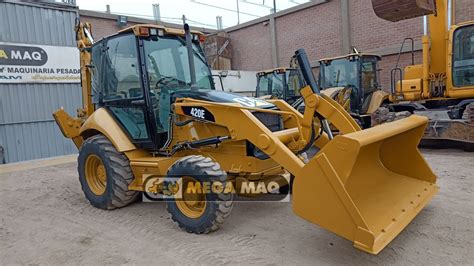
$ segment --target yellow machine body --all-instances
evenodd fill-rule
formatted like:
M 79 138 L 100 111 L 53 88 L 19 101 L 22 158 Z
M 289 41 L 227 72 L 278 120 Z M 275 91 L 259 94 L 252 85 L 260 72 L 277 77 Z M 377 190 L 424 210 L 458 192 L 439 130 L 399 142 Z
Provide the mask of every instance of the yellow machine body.
M 72 139 L 79 149 L 90 138 L 99 135 L 105 136 L 119 152 L 127 156 L 134 179 L 128 186 L 129 190 L 145 191 L 145 178 L 150 175 L 164 176 L 176 161 L 188 155 L 202 155 L 218 163 L 230 182 L 237 183 L 242 179 L 252 181 L 268 181 L 269 176 L 281 176 L 288 172 L 295 176 L 292 201 L 293 209 L 297 215 L 353 242 L 355 247 L 370 253 L 376 254 L 391 242 L 429 201 L 437 191 L 436 178 L 417 147 L 427 123 L 427 118 L 414 116 L 395 122 L 361 131 L 359 126 L 346 110 L 325 94 L 317 95 L 308 85 L 300 91 L 305 103 L 305 110 L 303 115 L 283 100 L 269 100 L 277 109 L 265 109 L 245 106 L 239 103 L 221 103 L 188 98 L 179 98 L 171 105 L 175 120 L 172 126 L 172 137 L 168 146 L 162 149 L 170 156 L 165 156 L 136 147 L 113 116 L 103 107 L 89 111 L 94 107 L 89 96 L 85 98 L 85 111 L 77 118 L 72 118 L 62 110 L 56 111 L 53 115 L 64 136 Z M 297 155 L 310 141 L 312 132 L 319 132 L 323 121 L 318 118 L 324 118 L 341 133 L 334 138 L 322 132 L 313 145 L 319 150 L 308 162 Z M 207 145 L 192 149 L 181 149 L 171 154 L 172 148 L 183 143 L 215 137 L 228 135 L 228 139 L 217 145 Z M 255 111 L 278 115 L 282 122 L 282 130 L 272 131 L 255 116 Z M 202 108 L 213 114 L 214 120 L 197 119 L 186 112 L 186 108 Z M 246 145 L 248 141 L 267 155 L 268 159 L 259 159 L 247 154 Z M 86 94 L 90 96 L 90 77 L 83 86 Z M 138 25 L 131 29 L 136 35 L 140 34 L 139 28 L 148 26 Z M 169 30 L 169 34 L 182 34 L 179 30 Z

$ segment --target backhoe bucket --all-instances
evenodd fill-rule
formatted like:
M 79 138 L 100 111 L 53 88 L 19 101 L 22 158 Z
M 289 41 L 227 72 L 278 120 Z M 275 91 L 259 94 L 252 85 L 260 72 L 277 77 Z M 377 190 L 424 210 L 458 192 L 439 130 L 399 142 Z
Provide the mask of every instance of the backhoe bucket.
M 431 14 L 434 14 L 436 9 L 435 6 L 435 0 L 372 0 L 372 6 L 376 15 L 381 18 L 389 21 L 396 22 L 401 20 L 413 18 Z
M 413 115 L 407 118 L 349 134 L 337 136 L 327 144 L 305 165 L 300 173 L 296 175 L 293 186 L 293 208 L 296 214 L 309 221 L 319 225 L 345 238 L 354 242 L 354 246 L 375 255 L 391 242 L 430 200 L 439 189 L 435 184 L 436 177 L 417 148 L 428 121 L 425 117 Z

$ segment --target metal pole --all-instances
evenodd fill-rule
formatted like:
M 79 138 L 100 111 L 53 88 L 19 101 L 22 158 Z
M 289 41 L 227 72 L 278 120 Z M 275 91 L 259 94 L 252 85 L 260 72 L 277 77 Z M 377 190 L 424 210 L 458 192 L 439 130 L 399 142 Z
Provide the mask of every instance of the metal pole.
M 222 30 L 223 28 L 222 20 L 222 16 L 216 16 L 216 22 L 217 28 L 218 30 Z
M 236 0 L 237 8 L 237 12 L 238 24 L 240 24 L 240 17 L 239 4 L 239 0 Z
M 427 35 L 428 29 L 427 18 L 426 14 L 424 17 L 423 15 L 423 35 Z
M 447 2 L 447 30 L 449 30 L 451 26 L 452 22 L 452 17 L 453 11 L 452 6 L 452 2 L 453 1 L 449 0 Z
M 277 11 L 276 6 L 276 0 L 273 0 L 273 13 L 276 13 L 276 9 Z

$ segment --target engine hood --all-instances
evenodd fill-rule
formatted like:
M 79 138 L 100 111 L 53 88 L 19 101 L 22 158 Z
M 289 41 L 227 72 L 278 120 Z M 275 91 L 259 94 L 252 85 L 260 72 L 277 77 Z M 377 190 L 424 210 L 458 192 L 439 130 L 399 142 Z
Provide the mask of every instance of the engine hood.
M 266 109 L 270 109 L 276 106 L 264 100 L 252 97 L 245 96 L 238 94 L 227 92 L 215 90 L 201 90 L 191 90 L 175 91 L 173 94 L 173 98 L 189 98 L 206 101 L 220 103 L 238 103 L 245 107 L 259 108 Z

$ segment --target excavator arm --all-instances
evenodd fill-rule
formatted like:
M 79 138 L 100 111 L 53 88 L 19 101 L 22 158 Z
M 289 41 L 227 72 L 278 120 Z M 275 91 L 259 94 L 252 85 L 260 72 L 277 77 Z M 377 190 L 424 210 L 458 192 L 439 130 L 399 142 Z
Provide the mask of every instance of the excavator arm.
M 95 110 L 92 100 L 91 61 L 91 48 L 94 41 L 91 34 L 91 24 L 81 22 L 77 18 L 75 27 L 76 37 L 76 41 L 80 54 L 81 85 L 82 89 L 82 95 L 83 107 L 77 110 L 77 118 L 72 117 L 61 108 L 53 113 L 53 116 L 61 131 L 66 138 L 71 138 L 78 149 L 83 144 L 83 139 L 80 135 L 81 127 L 86 118 L 90 116 Z

